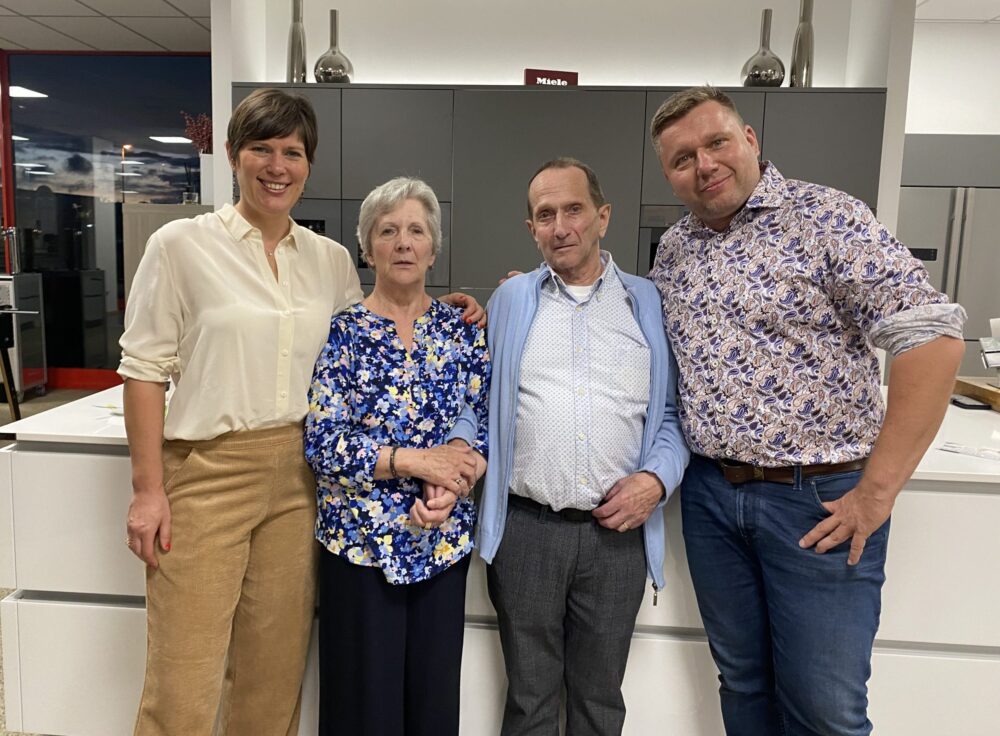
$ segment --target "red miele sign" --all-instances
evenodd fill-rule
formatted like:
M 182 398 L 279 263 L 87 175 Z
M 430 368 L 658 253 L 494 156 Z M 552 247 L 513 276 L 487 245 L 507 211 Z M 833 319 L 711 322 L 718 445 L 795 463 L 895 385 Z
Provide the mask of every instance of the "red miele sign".
M 524 84 L 530 86 L 555 86 L 559 87 L 572 86 L 577 86 L 578 82 L 578 73 L 574 72 L 534 69 L 524 69 Z

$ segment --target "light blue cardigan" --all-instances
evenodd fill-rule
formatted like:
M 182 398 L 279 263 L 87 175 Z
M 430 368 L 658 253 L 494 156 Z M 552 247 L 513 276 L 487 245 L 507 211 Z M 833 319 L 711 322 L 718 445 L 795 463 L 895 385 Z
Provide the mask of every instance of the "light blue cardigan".
M 509 279 L 495 291 L 488 305 L 488 341 L 492 364 L 492 376 L 489 400 L 489 433 L 491 450 L 479 512 L 478 546 L 480 555 L 487 563 L 491 563 L 503 537 L 512 467 L 520 367 L 527 336 L 537 310 L 541 285 L 551 272 L 543 264 L 538 270 Z M 679 423 L 676 399 L 676 366 L 665 335 L 659 293 L 650 281 L 623 272 L 613 265 L 627 292 L 634 315 L 651 349 L 650 396 L 638 470 L 653 472 L 661 481 L 666 491 L 665 498 L 644 524 L 644 536 L 648 573 L 657 591 L 664 586 L 665 527 L 662 506 L 680 482 L 689 457 Z M 544 458 L 545 447 L 534 449 Z M 475 424 L 463 416 L 459 423 Z

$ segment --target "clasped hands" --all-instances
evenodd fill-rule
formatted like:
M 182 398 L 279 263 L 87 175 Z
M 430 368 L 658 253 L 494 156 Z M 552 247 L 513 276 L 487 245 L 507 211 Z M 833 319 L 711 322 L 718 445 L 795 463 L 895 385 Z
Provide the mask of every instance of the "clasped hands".
M 425 450 L 421 459 L 421 471 L 418 475 L 423 481 L 423 496 L 415 500 L 410 510 L 411 523 L 426 529 L 438 526 L 448 518 L 459 497 L 466 497 L 487 468 L 485 459 L 461 440 L 453 440 L 447 444 Z

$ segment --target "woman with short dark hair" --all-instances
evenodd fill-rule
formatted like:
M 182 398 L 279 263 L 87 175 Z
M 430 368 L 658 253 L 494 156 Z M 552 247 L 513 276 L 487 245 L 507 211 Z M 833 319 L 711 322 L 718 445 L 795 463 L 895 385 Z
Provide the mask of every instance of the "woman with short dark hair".
M 314 610 L 315 590 L 315 479 L 303 456 L 302 432 L 312 368 L 327 335 L 331 316 L 363 298 L 358 277 L 347 249 L 294 223 L 289 213 L 302 194 L 316 150 L 316 117 L 308 100 L 273 89 L 258 89 L 237 106 L 230 121 L 226 150 L 239 186 L 240 200 L 215 212 L 167 224 L 151 236 L 132 285 L 121 344 L 126 426 L 132 463 L 133 498 L 128 513 L 127 546 L 147 564 L 147 654 L 145 682 L 135 732 L 142 736 L 210 736 L 218 720 L 218 734 L 279 736 L 297 734 L 300 690 Z M 164 418 L 164 388 L 171 379 L 176 387 Z

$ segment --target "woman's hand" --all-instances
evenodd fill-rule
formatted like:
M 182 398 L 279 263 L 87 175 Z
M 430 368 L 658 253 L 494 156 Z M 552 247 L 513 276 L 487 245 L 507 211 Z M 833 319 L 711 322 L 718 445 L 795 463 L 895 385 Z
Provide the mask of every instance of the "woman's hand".
M 133 496 L 128 512 L 126 542 L 130 550 L 152 568 L 158 567 L 156 544 L 157 537 L 162 551 L 169 552 L 171 543 L 171 511 L 164 489 L 162 456 L 165 389 L 164 384 L 128 379 L 123 390 L 126 430 L 131 460 Z
M 157 568 L 158 564 L 155 546 L 158 537 L 161 550 L 169 552 L 171 545 L 171 515 L 169 502 L 162 487 L 156 489 L 146 490 L 134 490 L 127 517 L 127 543 L 130 550 L 150 567 Z
M 467 493 L 476 480 L 476 469 L 475 452 L 467 446 L 447 444 L 427 449 L 400 448 L 397 453 L 397 465 L 400 470 L 399 475 L 420 478 L 430 484 L 441 487 L 457 495 Z
M 423 483 L 424 497 L 416 499 L 410 511 L 411 522 L 426 529 L 439 526 L 449 517 L 457 501 L 457 494 L 429 483 Z

